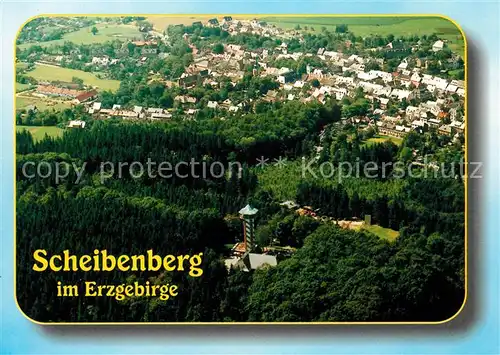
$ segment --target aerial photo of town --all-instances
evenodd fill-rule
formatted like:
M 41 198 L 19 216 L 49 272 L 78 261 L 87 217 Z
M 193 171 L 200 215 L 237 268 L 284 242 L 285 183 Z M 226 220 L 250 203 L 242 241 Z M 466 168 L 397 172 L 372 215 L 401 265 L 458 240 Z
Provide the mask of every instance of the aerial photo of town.
M 16 182 L 16 298 L 21 309 L 29 318 L 42 322 L 441 322 L 454 316 L 463 306 L 466 292 L 465 193 L 466 118 L 465 39 L 453 22 L 441 17 L 248 16 L 223 14 L 216 16 L 37 17 L 26 23 L 17 36 L 15 64 Z M 144 255 L 152 248 L 157 255 L 202 255 L 202 274 L 142 268 L 104 270 L 86 269 L 62 258 L 61 272 L 36 272 L 33 253 L 42 248 L 49 254 L 102 255 Z M 94 294 L 88 288 L 93 281 L 105 285 L 135 285 L 135 295 Z M 165 298 L 136 293 L 139 284 L 151 286 L 176 285 Z M 181 256 L 177 270 L 183 271 Z

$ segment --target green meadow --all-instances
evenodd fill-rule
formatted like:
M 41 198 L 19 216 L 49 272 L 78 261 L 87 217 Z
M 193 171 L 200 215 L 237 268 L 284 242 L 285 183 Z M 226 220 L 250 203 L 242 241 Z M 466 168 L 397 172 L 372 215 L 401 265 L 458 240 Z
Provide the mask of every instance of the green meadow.
M 41 98 L 35 97 L 29 97 L 17 96 L 15 99 L 16 105 L 16 109 L 24 109 L 29 106 L 33 105 L 37 107 L 39 111 L 49 110 L 61 111 L 72 106 L 69 101 L 52 101 L 48 99 Z
M 39 140 L 43 139 L 46 135 L 53 137 L 58 137 L 62 135 L 64 131 L 64 130 L 58 127 L 54 126 L 16 126 L 16 131 L 21 132 L 19 131 L 27 130 L 29 131 L 35 140 Z
M 378 236 L 379 238 L 384 239 L 389 241 L 393 241 L 399 236 L 399 232 L 391 229 L 382 227 L 378 225 L 372 225 L 368 226 L 364 225 L 361 228 L 361 229 Z
M 464 40 L 459 29 L 450 21 L 444 18 L 438 17 L 339 17 L 316 16 L 312 17 L 264 17 L 262 20 L 284 28 L 294 28 L 299 24 L 303 30 L 307 25 L 310 32 L 312 26 L 316 32 L 320 32 L 322 27 L 326 27 L 329 31 L 334 31 L 337 25 L 344 24 L 348 25 L 348 30 L 358 36 L 365 37 L 372 35 L 377 35 L 386 36 L 390 34 L 397 36 L 420 35 L 429 35 L 435 33 L 441 38 L 448 40 L 448 44 L 451 49 L 463 56 L 464 50 Z
M 17 46 L 21 49 L 25 49 L 36 44 L 44 47 L 48 47 L 54 45 L 61 45 L 68 41 L 77 44 L 85 44 L 102 43 L 116 39 L 125 40 L 138 39 L 142 39 L 142 34 L 135 25 L 112 24 L 96 24 L 98 31 L 94 36 L 91 31 L 93 26 L 85 27 L 73 32 L 70 32 L 64 35 L 62 39 L 37 43 L 25 43 Z
M 40 81 L 53 81 L 57 80 L 62 81 L 71 82 L 73 77 L 81 78 L 85 84 L 96 87 L 102 90 L 107 90 L 116 91 L 119 87 L 121 81 L 108 79 L 101 79 L 92 73 L 79 70 L 45 65 L 37 65 L 34 70 L 25 73 L 26 75 L 34 78 Z
M 381 135 L 377 135 L 374 137 L 370 138 L 366 140 L 364 144 L 366 145 L 370 145 L 380 143 L 382 143 L 386 141 L 391 141 L 395 144 L 397 145 L 401 145 L 403 140 L 402 138 L 393 137 Z
M 29 84 L 24 84 L 17 82 L 16 83 L 16 92 L 21 92 L 29 89 L 33 86 Z

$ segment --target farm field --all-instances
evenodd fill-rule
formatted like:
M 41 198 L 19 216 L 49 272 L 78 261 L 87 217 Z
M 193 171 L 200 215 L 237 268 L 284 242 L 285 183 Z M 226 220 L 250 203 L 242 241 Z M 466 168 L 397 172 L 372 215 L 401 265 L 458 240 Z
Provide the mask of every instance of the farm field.
M 74 32 L 71 32 L 64 35 L 62 39 L 37 43 L 35 44 L 44 47 L 48 47 L 54 45 L 61 45 L 68 41 L 78 44 L 83 44 L 102 43 L 116 39 L 142 39 L 142 34 L 135 25 L 114 24 L 97 24 L 98 33 L 94 36 L 91 32 L 92 26 L 86 27 Z M 22 49 L 28 48 L 36 43 L 25 43 L 17 46 Z
M 43 111 L 49 109 L 53 109 L 57 111 L 60 111 L 71 107 L 70 102 L 57 101 L 53 101 L 46 99 L 34 97 L 17 96 L 15 99 L 16 103 L 16 108 L 17 110 L 21 109 L 25 109 L 27 106 L 34 105 L 40 110 Z
M 438 17 L 343 17 L 330 17 L 323 16 L 319 17 L 265 17 L 260 19 L 283 28 L 293 28 L 299 24 L 304 30 L 304 26 L 313 27 L 316 32 L 320 32 L 322 27 L 326 27 L 329 31 L 334 31 L 336 26 L 342 24 L 348 25 L 348 30 L 358 36 L 365 37 L 372 35 L 380 35 L 385 36 L 391 34 L 398 36 L 413 35 L 428 35 L 435 33 L 441 38 L 448 40 L 449 47 L 460 55 L 464 56 L 464 40 L 458 28 L 451 22 L 446 19 Z
M 40 140 L 44 138 L 46 134 L 53 137 L 58 137 L 62 135 L 64 131 L 64 130 L 58 127 L 54 126 L 16 126 L 16 131 L 21 132 L 19 131 L 27 130 L 31 133 L 35 141 Z
M 71 82 L 73 77 L 77 77 L 83 80 L 85 84 L 97 87 L 102 90 L 107 90 L 116 91 L 119 87 L 121 81 L 115 80 L 98 78 L 95 74 L 78 70 L 54 66 L 42 65 L 36 65 L 35 69 L 26 73 L 26 75 L 41 81 L 51 81 L 56 80 Z

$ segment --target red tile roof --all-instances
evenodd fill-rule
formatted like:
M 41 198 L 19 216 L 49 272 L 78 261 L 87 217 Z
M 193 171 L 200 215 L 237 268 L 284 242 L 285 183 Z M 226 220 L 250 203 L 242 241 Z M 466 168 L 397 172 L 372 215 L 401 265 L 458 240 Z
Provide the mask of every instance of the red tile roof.
M 75 99 L 79 101 L 79 102 L 83 102 L 97 95 L 97 91 L 95 90 L 90 90 L 92 91 L 85 92 L 78 95 Z

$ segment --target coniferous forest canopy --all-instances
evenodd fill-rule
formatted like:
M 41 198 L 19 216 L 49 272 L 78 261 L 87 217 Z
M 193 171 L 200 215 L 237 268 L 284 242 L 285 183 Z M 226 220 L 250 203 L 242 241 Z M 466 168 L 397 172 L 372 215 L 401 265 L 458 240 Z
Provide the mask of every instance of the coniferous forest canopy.
M 113 72 L 121 81 L 120 89 L 114 93 L 104 91 L 99 98 L 107 105 L 133 103 L 172 106 L 173 96 L 189 93 L 199 98 L 222 99 L 239 95 L 256 101 L 254 107 L 222 120 L 219 114 L 202 109 L 196 120 L 175 119 L 164 122 L 133 122 L 120 119 L 95 120 L 78 107 L 49 113 L 55 123 L 78 117 L 87 121 L 86 129 L 68 129 L 60 136 L 35 139 L 27 129 L 16 133 L 17 264 L 16 289 L 19 306 L 30 318 L 43 322 L 282 322 L 440 321 L 452 317 L 460 308 L 465 298 L 465 242 L 464 181 L 458 174 L 463 156 L 462 144 L 431 130 L 418 134 L 410 131 L 398 145 L 390 140 L 366 143 L 376 134 L 373 128 L 359 129 L 341 118 L 363 116 L 373 107 L 360 96 L 347 103 L 331 98 L 324 103 L 291 101 L 259 102 L 258 96 L 276 88 L 275 82 L 253 76 L 248 70 L 241 83 L 215 88 L 197 87 L 184 92 L 163 86 L 157 93 L 136 76 Z M 39 248 L 58 254 L 67 249 L 77 256 L 104 249 L 114 255 L 135 255 L 152 248 L 159 255 L 204 253 L 202 277 L 192 279 L 184 273 L 150 272 L 33 272 L 33 251 Z M 257 249 L 272 245 L 294 249 L 290 255 L 278 255 L 278 265 L 248 272 L 236 269 L 227 270 L 224 260 L 230 246 L 243 240 L 242 223 L 237 212 L 248 203 L 259 210 L 256 221 Z M 391 168 L 375 177 L 324 178 L 301 174 L 301 163 L 313 160 L 310 170 L 319 174 L 320 164 L 329 163 L 342 171 L 344 162 L 410 166 L 413 152 L 432 156 L 447 174 L 425 177 L 398 177 Z M 111 297 L 57 297 L 56 283 L 79 284 L 94 279 L 101 284 L 121 284 L 135 281 L 179 285 L 179 294 L 166 301 L 138 296 L 119 301 Z M 101 179 L 101 163 L 145 163 L 149 160 L 156 162 L 220 162 L 225 168 L 238 161 L 223 177 L 191 175 L 166 177 L 144 175 L 137 179 L 128 169 L 123 176 Z M 26 162 L 45 163 L 53 167 L 62 162 L 86 168 L 77 184 L 74 168 L 63 181 L 57 181 L 53 175 L 28 177 L 23 171 Z M 192 61 L 191 54 L 180 44 L 171 48 L 164 74 L 174 79 Z M 369 214 L 372 225 L 400 233 L 395 239 L 383 238 L 367 228 L 351 229 L 339 227 L 338 220 L 363 220 Z M 210 46 L 210 31 L 218 43 L 228 41 L 219 31 L 205 29 L 208 37 L 200 36 L 200 30 L 186 25 L 184 30 L 194 32 L 202 47 Z M 291 199 L 301 206 L 311 206 L 323 219 L 300 213 L 281 205 Z M 254 48 L 269 41 L 253 35 L 239 35 L 231 40 Z M 286 167 L 270 164 L 263 168 L 257 162 L 262 156 L 271 160 L 286 158 Z M 321 46 L 306 42 L 301 48 Z M 179 29 L 170 29 L 171 35 L 178 35 Z M 328 44 L 327 34 L 320 38 Z M 39 111 L 38 117 L 49 116 Z

